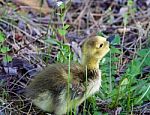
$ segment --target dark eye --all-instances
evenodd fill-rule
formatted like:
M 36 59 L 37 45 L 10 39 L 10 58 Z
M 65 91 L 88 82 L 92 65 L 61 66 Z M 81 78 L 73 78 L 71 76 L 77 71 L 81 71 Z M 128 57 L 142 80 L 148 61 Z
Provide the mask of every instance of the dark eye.
M 99 48 L 102 48 L 103 46 L 103 44 L 101 44 L 100 43 Z

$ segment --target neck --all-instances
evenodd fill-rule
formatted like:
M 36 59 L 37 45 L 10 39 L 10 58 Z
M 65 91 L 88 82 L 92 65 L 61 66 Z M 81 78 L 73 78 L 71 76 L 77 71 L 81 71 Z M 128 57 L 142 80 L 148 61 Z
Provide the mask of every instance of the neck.
M 99 69 L 99 64 L 100 60 L 91 58 L 84 56 L 82 56 L 82 62 L 81 62 L 83 66 L 83 67 L 87 67 L 88 70 L 95 70 Z

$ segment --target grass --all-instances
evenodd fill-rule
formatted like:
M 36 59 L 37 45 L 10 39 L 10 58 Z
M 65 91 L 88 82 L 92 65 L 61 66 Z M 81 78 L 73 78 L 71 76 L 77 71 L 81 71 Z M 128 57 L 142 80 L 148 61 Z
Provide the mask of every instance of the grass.
M 117 112 L 122 115 L 127 114 L 142 114 L 142 111 L 149 113 L 150 93 L 150 60 L 149 62 L 150 56 L 150 32 L 149 27 L 150 25 L 148 21 L 146 12 L 141 9 L 137 7 L 132 10 L 132 8 L 136 6 L 133 0 L 128 0 L 127 3 L 117 7 L 121 8 L 127 7 L 130 9 L 122 15 L 114 13 L 115 7 L 110 5 L 107 11 L 101 8 L 101 13 L 94 13 L 91 16 L 92 8 L 89 4 L 91 11 L 87 11 L 87 15 L 84 15 L 79 12 L 74 12 L 76 15 L 81 14 L 77 21 L 76 16 L 70 18 L 74 20 L 68 24 L 66 20 L 69 18 L 64 14 L 68 13 L 72 13 L 72 11 L 61 10 L 58 17 L 61 22 L 55 22 L 59 24 L 56 25 L 51 21 L 48 22 L 48 27 L 53 34 L 49 34 L 46 23 L 45 25 L 40 22 L 40 24 L 35 23 L 31 17 L 31 21 L 25 20 L 19 16 L 20 14 L 13 12 L 15 14 L 9 14 L 6 9 L 4 15 L 0 19 L 0 59 L 9 62 L 13 61 L 12 59 L 17 56 L 22 59 L 25 59 L 29 62 L 34 65 L 35 64 L 39 66 L 43 67 L 47 64 L 50 59 L 50 55 L 49 53 L 54 51 L 51 50 L 57 48 L 57 54 L 55 58 L 55 62 L 65 63 L 69 63 L 75 59 L 74 54 L 71 50 L 73 46 L 64 43 L 66 39 L 68 39 L 65 35 L 75 32 L 76 34 L 75 38 L 83 34 L 82 31 L 88 32 L 92 33 L 92 31 L 100 32 L 98 34 L 106 37 L 112 34 L 115 34 L 115 39 L 108 55 L 101 61 L 100 66 L 102 73 L 102 86 L 99 92 L 98 92 L 87 100 L 84 104 L 79 107 L 83 110 L 79 111 L 88 114 L 96 115 L 103 114 L 113 114 Z M 17 92 L 16 91 L 17 88 L 23 89 L 29 81 L 31 79 L 29 74 L 22 73 L 22 69 L 18 69 L 19 73 L 23 78 L 17 75 L 15 77 L 11 75 L 7 77 L 3 69 L 4 65 L 0 63 L 1 66 L 0 71 L 6 76 L 2 79 L 4 80 L 0 79 L 0 114 L 12 114 L 10 113 L 25 114 L 40 113 L 40 110 L 36 109 L 30 102 L 27 102 L 25 97 Z M 25 36 L 25 42 L 31 42 L 30 38 L 34 39 L 35 41 L 23 48 L 24 50 L 17 50 L 20 51 L 14 54 L 15 48 L 18 47 L 21 49 L 20 45 L 25 45 L 22 38 L 21 42 L 15 39 L 18 31 L 20 37 Z M 36 40 L 37 36 L 33 36 L 32 34 L 29 34 L 26 30 L 34 30 L 35 28 L 36 32 L 41 34 L 46 33 L 45 37 Z M 20 19 L 25 22 L 26 29 L 24 30 L 19 28 L 17 24 Z M 31 55 L 32 53 L 39 54 L 49 54 L 45 56 L 46 60 L 43 58 L 41 59 L 37 56 L 35 57 Z M 7 29 L 3 29 L 4 24 L 11 30 L 11 34 Z M 79 24 L 85 20 L 87 21 L 81 25 Z M 8 32 L 12 37 L 7 37 Z M 30 27 L 29 24 L 34 25 L 34 27 Z M 84 9 L 86 6 L 79 6 Z M 23 52 L 27 50 L 29 54 Z M 82 11 L 80 8 L 76 11 Z M 119 31 L 123 28 L 123 32 Z M 57 39 L 61 37 L 61 40 Z M 32 47 L 38 47 L 35 49 Z M 38 49 L 39 53 L 36 52 Z M 18 15 L 18 18 L 15 17 Z M 143 11 L 143 13 L 139 12 Z M 16 83 L 15 85 L 12 83 Z M 114 30 L 113 25 L 115 28 Z

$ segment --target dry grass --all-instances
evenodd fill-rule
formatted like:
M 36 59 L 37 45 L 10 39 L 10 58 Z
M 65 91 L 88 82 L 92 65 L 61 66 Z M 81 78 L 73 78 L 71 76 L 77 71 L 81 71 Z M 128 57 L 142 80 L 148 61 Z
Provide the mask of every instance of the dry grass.
M 80 3 L 73 2 L 70 8 L 66 14 L 64 22 L 70 25 L 70 29 L 68 31 L 65 39 L 56 32 L 57 28 L 63 27 L 59 17 L 52 13 L 48 16 L 43 16 L 38 13 L 32 14 L 28 12 L 20 11 L 17 6 L 13 4 L 9 5 L 5 3 L 2 6 L 0 14 L 3 14 L 0 18 L 0 31 L 6 35 L 7 40 L 3 43 L 12 49 L 7 53 L 12 56 L 14 60 L 9 64 L 0 63 L 0 114 L 5 115 L 13 114 L 22 115 L 38 115 L 45 114 L 38 109 L 32 105 L 31 101 L 23 96 L 24 89 L 29 82 L 35 74 L 49 63 L 53 63 L 59 50 L 59 47 L 51 44 L 45 43 L 45 39 L 51 37 L 51 35 L 56 35 L 56 39 L 60 41 L 62 40 L 66 43 L 70 43 L 73 49 L 77 51 L 76 46 L 72 45 L 72 41 L 79 45 L 83 39 L 98 32 L 104 33 L 107 36 L 118 34 L 121 36 L 121 44 L 117 48 L 123 51 L 120 55 L 116 55 L 119 57 L 119 61 L 117 64 L 117 69 L 116 74 L 118 79 L 126 70 L 126 64 L 127 64 L 138 55 L 137 50 L 150 47 L 150 7 L 140 0 L 132 5 L 136 5 L 136 11 L 133 10 L 133 6 L 128 6 L 125 2 L 119 3 L 112 0 L 101 1 L 99 0 L 85 0 Z M 6 72 L 6 68 L 9 68 L 10 66 L 11 72 L 17 70 L 13 74 Z M 149 105 L 149 101 L 141 107 L 142 110 Z M 101 104 L 98 100 L 97 106 L 102 106 L 105 102 Z M 104 107 L 105 111 L 109 111 L 111 113 L 112 110 Z M 0 60 L 2 60 L 3 54 L 0 54 Z M 138 114 L 138 107 L 134 109 Z M 142 5 L 143 7 L 139 6 Z M 5 13 L 1 12 L 4 11 Z

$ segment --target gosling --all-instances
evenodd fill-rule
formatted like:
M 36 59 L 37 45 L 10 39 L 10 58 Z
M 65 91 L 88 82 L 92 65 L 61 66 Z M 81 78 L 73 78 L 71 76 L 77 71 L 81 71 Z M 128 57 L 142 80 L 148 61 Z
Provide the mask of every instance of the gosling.
M 101 85 L 101 72 L 99 68 L 99 63 L 102 58 L 109 52 L 109 43 L 106 38 L 98 36 L 94 36 L 86 39 L 83 44 L 81 48 L 82 52 L 82 55 L 81 64 L 71 63 L 70 66 L 66 64 L 52 64 L 47 67 L 36 76 L 35 77 L 27 87 L 26 90 L 26 96 L 30 98 L 31 98 L 32 101 L 34 105 L 35 105 L 44 111 L 58 115 L 62 115 L 77 107 L 78 106 L 85 100 L 96 92 L 100 90 L 99 89 Z M 70 71 L 70 74 L 67 73 Z

